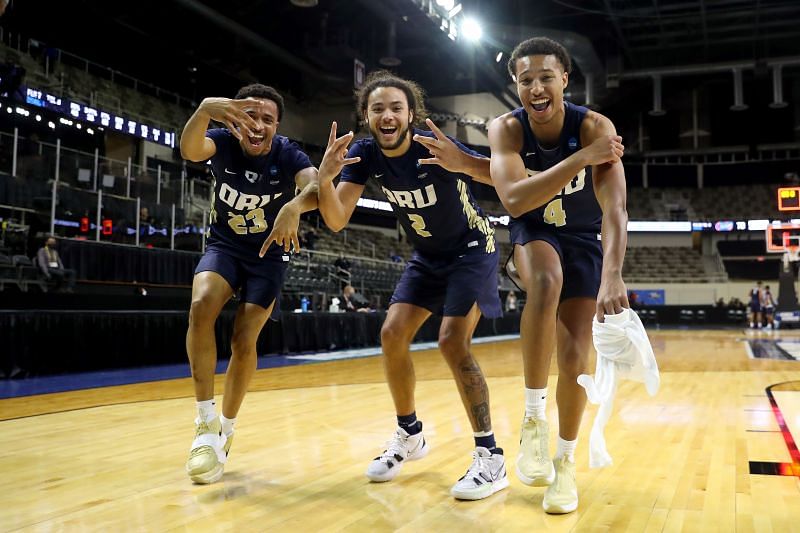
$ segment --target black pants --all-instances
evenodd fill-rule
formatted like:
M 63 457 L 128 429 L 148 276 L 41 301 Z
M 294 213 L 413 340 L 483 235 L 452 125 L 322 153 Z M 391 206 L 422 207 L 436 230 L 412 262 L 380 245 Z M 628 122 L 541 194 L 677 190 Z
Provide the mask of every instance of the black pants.
M 75 285 L 76 277 L 75 271 L 71 269 L 49 268 L 48 271 L 51 279 L 55 280 L 56 285 L 55 288 L 58 289 L 65 285 L 67 290 L 73 290 Z

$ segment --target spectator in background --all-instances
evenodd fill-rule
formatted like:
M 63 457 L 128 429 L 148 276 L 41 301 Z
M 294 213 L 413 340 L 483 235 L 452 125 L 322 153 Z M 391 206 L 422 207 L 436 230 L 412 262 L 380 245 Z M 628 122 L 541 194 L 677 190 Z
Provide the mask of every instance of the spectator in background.
M 716 301 L 715 306 L 715 307 L 720 308 L 725 308 L 726 306 L 724 299 L 721 297 Z
M 66 292 L 73 292 L 75 283 L 75 271 L 71 269 L 65 269 L 57 249 L 57 242 L 54 236 L 49 236 L 46 240 L 44 246 L 37 251 L 36 261 L 38 266 L 47 280 L 55 280 L 57 290 L 66 284 Z
M 370 310 L 368 303 L 364 297 L 356 292 L 355 288 L 351 285 L 346 285 L 343 290 L 342 301 L 340 308 L 347 312 L 369 312 Z
M 505 311 L 511 313 L 516 313 L 518 310 L 517 295 L 516 297 L 515 291 L 512 290 L 508 292 L 505 301 Z

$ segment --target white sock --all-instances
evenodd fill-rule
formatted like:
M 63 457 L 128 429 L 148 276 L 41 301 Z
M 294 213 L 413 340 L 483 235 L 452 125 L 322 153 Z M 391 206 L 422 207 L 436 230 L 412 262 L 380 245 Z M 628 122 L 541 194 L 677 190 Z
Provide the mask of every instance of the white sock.
M 211 400 L 199 401 L 197 403 L 197 408 L 198 416 L 199 420 L 203 421 L 208 422 L 212 421 L 217 416 L 215 406 L 215 402 L 212 398 Z
M 559 434 L 557 441 L 557 449 L 556 454 L 554 458 L 557 459 L 564 457 L 566 455 L 571 462 L 575 462 L 574 455 L 577 443 L 577 439 L 571 441 L 563 440 Z
M 541 420 L 546 420 L 545 410 L 546 411 L 547 388 L 537 389 L 525 388 L 525 402 L 526 406 L 525 413 L 525 418 L 533 418 Z
M 229 419 L 224 416 L 224 414 L 220 415 L 221 428 L 223 432 L 226 436 L 230 436 L 234 431 L 234 426 L 236 422 L 236 417 Z

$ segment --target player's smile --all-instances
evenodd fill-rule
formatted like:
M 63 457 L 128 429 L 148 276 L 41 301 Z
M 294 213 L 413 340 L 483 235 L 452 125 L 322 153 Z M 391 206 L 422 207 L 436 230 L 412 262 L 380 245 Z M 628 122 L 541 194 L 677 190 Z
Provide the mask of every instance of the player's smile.
M 530 101 L 530 105 L 534 113 L 539 114 L 545 114 L 550 107 L 552 102 L 550 98 L 542 97 L 538 97 L 540 98 L 535 98 Z

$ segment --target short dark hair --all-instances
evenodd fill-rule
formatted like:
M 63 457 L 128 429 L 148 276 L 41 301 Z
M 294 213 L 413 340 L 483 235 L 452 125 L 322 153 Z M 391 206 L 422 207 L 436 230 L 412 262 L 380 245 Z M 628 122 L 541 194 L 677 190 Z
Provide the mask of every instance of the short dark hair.
M 560 62 L 565 72 L 570 73 L 572 66 L 570 57 L 566 49 L 559 43 L 546 37 L 534 37 L 521 42 L 514 49 L 508 62 L 508 70 L 512 78 L 516 78 L 516 61 L 523 57 L 534 55 L 554 55 Z
M 375 90 L 382 87 L 393 87 L 402 90 L 406 96 L 409 108 L 413 113 L 413 117 L 412 125 L 417 126 L 422 124 L 427 116 L 427 112 L 424 101 L 424 90 L 414 81 L 401 78 L 386 70 L 378 70 L 370 73 L 365 80 L 363 85 L 356 90 L 357 112 L 360 120 L 364 116 L 367 110 L 369 95 Z
M 234 98 L 235 99 L 243 99 L 251 97 L 256 98 L 260 98 L 272 100 L 276 103 L 278 110 L 278 121 L 280 121 L 284 112 L 284 101 L 282 96 L 272 87 L 256 83 L 241 87 Z

